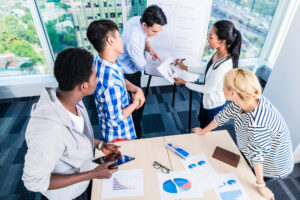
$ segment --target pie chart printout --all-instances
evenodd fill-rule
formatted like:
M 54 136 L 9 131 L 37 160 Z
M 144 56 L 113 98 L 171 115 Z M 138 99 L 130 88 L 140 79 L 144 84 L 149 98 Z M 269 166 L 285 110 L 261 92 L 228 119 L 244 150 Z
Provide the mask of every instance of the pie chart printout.
M 182 178 L 173 178 L 175 179 L 165 181 L 163 184 L 163 190 L 169 193 L 179 193 L 184 192 L 190 190 L 192 186 L 190 181 L 186 179 Z

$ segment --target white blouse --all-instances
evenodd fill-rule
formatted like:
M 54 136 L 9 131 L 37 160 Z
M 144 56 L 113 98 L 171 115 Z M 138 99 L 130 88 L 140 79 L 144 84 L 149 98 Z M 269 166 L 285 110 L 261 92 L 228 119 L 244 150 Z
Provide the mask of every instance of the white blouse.
M 225 104 L 226 100 L 223 91 L 223 80 L 225 75 L 229 70 L 233 69 L 233 65 L 232 60 L 231 58 L 221 63 L 216 69 L 212 69 L 219 63 L 224 59 L 221 59 L 215 63 L 211 65 L 207 72 L 204 85 L 200 85 L 195 83 L 189 82 L 186 83 L 186 87 L 190 89 L 198 92 L 203 93 L 203 107 L 206 109 L 211 109 L 216 108 Z M 199 73 L 199 67 L 188 67 L 188 71 L 194 73 Z

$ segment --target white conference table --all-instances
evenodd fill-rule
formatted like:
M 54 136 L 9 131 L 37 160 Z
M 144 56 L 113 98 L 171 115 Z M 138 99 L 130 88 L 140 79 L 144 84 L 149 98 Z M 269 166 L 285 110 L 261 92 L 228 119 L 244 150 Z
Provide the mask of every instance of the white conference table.
M 238 177 L 250 199 L 260 200 L 261 199 L 265 199 L 257 192 L 255 182 L 256 180 L 254 175 L 247 163 L 230 136 L 226 130 L 214 131 L 209 133 L 204 136 L 199 136 L 195 134 L 183 134 L 170 136 L 135 140 L 116 143 L 122 146 L 121 149 L 122 154 L 123 154 L 135 157 L 135 160 L 120 166 L 118 170 L 133 169 L 143 169 L 144 191 L 144 196 L 140 196 L 119 198 L 111 198 L 117 200 L 159 200 L 160 198 L 158 178 L 157 174 L 162 172 L 158 169 L 155 169 L 152 164 L 156 161 L 169 168 L 173 171 L 183 171 L 185 170 L 181 162 L 181 158 L 166 148 L 165 143 L 166 141 L 171 142 L 180 146 L 193 155 L 201 153 L 205 154 L 207 158 L 215 170 L 218 174 L 234 172 Z M 238 167 L 236 168 L 213 158 L 211 158 L 216 146 L 219 146 L 240 155 L 241 157 Z M 91 199 L 94 200 L 102 200 L 101 193 L 102 179 L 93 179 Z M 201 200 L 213 200 L 218 199 L 216 192 L 212 189 L 205 192 L 203 198 L 194 198 L 190 200 L 200 199 Z M 99 157 L 103 155 L 101 151 L 96 150 L 95 157 Z

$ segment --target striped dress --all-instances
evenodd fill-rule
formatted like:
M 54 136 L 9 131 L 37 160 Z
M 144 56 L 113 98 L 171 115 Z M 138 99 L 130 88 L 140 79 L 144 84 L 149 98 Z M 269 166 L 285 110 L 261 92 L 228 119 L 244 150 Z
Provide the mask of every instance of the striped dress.
M 234 124 L 238 147 L 253 168 L 253 163 L 259 163 L 263 164 L 263 172 L 265 177 L 270 177 L 275 178 L 284 177 L 291 173 L 293 169 L 294 163 L 292 149 L 292 145 L 289 130 L 283 118 L 279 112 L 271 103 L 268 99 L 261 95 L 258 105 L 255 109 L 247 113 L 243 113 L 240 107 L 233 103 L 228 104 L 223 111 L 216 115 L 214 119 L 219 126 L 223 125 L 226 122 L 231 119 L 234 119 Z

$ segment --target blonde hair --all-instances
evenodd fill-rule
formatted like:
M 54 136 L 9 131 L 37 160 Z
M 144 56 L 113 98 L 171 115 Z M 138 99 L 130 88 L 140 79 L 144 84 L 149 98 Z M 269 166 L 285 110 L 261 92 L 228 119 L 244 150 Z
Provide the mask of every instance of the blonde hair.
M 247 69 L 240 68 L 236 68 L 231 70 L 227 72 L 224 78 L 224 84 L 229 90 L 233 90 L 237 92 L 240 98 L 245 101 L 248 102 L 254 99 L 259 99 L 262 91 L 262 89 L 258 79 L 255 75 L 254 73 Z

